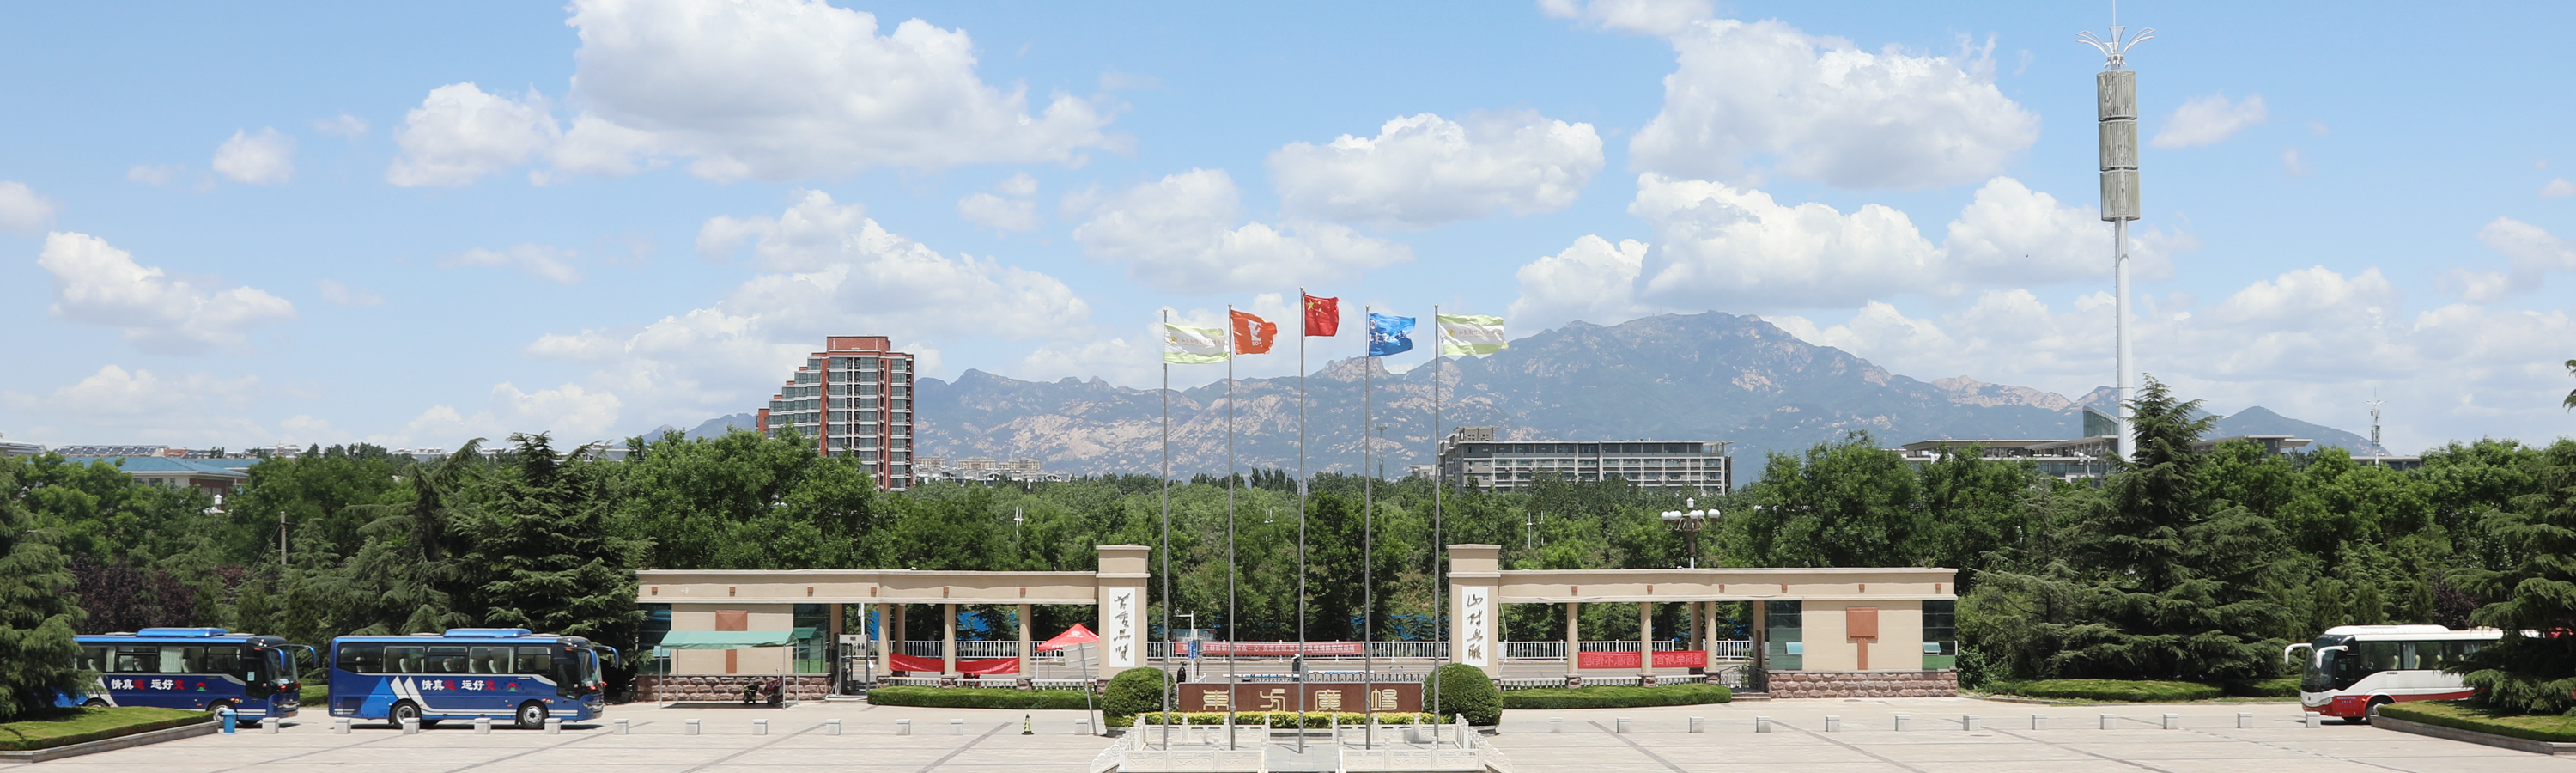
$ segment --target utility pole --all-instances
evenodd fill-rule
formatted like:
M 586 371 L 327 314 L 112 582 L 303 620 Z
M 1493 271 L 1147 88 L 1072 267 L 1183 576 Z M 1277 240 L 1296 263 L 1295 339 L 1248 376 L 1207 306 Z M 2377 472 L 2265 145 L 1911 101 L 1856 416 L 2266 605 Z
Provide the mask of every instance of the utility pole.
M 279 527 L 280 565 L 282 569 L 288 565 L 288 524 L 286 512 L 282 510 L 279 513 Z
M 2143 29 L 2133 38 L 2125 34 L 2126 28 L 2117 23 L 2115 2 L 2108 37 L 2096 37 L 2090 30 L 2079 33 L 2078 41 L 2094 47 L 2107 57 L 2103 70 L 2097 74 L 2101 208 L 2100 219 L 2114 223 L 2115 324 L 2117 419 L 2121 455 L 2132 458 L 2139 452 L 2132 411 L 2134 367 L 2130 340 L 2128 223 L 2141 217 L 2137 136 L 2136 72 L 2124 68 L 2126 51 L 2153 36 L 2153 29 Z

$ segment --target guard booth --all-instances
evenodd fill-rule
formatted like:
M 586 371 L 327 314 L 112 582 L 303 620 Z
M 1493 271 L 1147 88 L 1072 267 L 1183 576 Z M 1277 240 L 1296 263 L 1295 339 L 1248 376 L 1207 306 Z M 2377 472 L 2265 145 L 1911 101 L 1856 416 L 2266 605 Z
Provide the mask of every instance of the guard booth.
M 663 672 L 637 675 L 638 700 L 737 700 L 745 684 L 783 675 L 788 700 L 819 700 L 834 690 L 836 666 L 849 661 L 842 637 L 866 632 L 863 622 L 845 619 L 844 608 L 862 606 L 887 623 L 863 654 L 880 674 L 902 654 L 901 622 L 908 607 L 931 606 L 944 613 L 942 656 L 935 661 L 903 659 L 918 669 L 937 668 L 941 676 L 961 676 L 955 621 L 959 605 L 1015 605 L 1023 622 L 1035 605 L 1091 605 L 1098 608 L 1094 628 L 1101 640 L 1097 677 L 1103 680 L 1140 664 L 1145 648 L 1142 620 L 1149 548 L 1136 545 L 1099 545 L 1099 572 L 1018 572 L 887 570 L 639 570 L 636 602 L 647 610 L 647 656 L 665 656 Z M 1024 621 L 1017 649 L 1016 673 L 1027 676 L 1033 648 Z
M 1654 604 L 1692 604 L 1692 618 L 1708 628 L 1692 638 L 1718 639 L 1712 607 L 1719 602 L 1751 602 L 1754 642 L 1747 685 L 1778 697 L 1955 697 L 1955 570 L 1947 568 L 1740 568 L 1576 570 L 1501 570 L 1497 544 L 1449 544 L 1451 637 L 1455 659 L 1499 677 L 1502 657 L 1501 604 L 1561 604 L 1566 612 L 1566 676 L 1577 683 L 1586 668 L 1632 669 L 1651 684 L 1654 667 L 1716 667 L 1712 651 L 1698 651 L 1696 663 L 1676 662 L 1651 651 Z M 1579 653 L 1578 620 L 1584 603 L 1639 603 L 1640 651 L 1624 658 L 1594 657 L 1629 653 Z

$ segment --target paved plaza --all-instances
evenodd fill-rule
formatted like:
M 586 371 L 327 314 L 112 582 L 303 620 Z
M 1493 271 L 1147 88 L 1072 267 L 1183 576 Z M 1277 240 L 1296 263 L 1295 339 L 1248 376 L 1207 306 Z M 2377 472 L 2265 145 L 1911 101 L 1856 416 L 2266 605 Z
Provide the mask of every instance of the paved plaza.
M 1757 771 L 1916 772 L 2116 771 L 2304 773 L 2308 771 L 2576 772 L 2576 761 L 2357 726 L 2302 727 L 2292 703 L 2054 707 L 1969 699 L 1754 700 L 1730 705 L 1643 709 L 1510 712 L 1492 743 L 1507 753 L 1515 773 L 1753 773 Z M 272 736 L 253 729 L 40 763 L 36 770 L 65 772 L 258 773 L 534 773 L 541 770 L 592 769 L 657 773 L 784 771 L 1083 771 L 1110 740 L 1074 734 L 1081 711 L 1042 711 L 1032 714 L 1034 735 L 1023 736 L 1020 713 L 811 703 L 785 708 L 613 706 L 607 719 L 627 719 L 630 735 L 616 735 L 609 722 L 567 727 L 561 735 L 496 728 L 487 736 L 455 722 L 408 736 L 379 725 L 335 735 L 328 719 L 309 715 Z M 2162 730 L 2162 713 L 2180 713 L 2181 729 Z M 841 719 L 842 736 L 826 736 L 824 721 Z M 1772 718 L 1772 733 L 1755 733 L 1756 716 Z M 1962 715 L 1979 715 L 1981 730 L 1963 730 Z M 769 735 L 753 735 L 754 718 L 769 719 Z M 700 720 L 701 736 L 684 735 L 687 718 Z M 2252 728 L 2237 728 L 2238 711 L 2253 712 Z M 2102 713 L 2118 714 L 2112 730 L 2099 729 Z M 1705 718 L 1704 733 L 1687 732 L 1693 716 Z M 911 736 L 896 736 L 897 720 L 910 720 Z M 2049 715 L 2044 729 L 2030 729 L 2034 713 Z M 1826 732 L 1827 715 L 1840 717 L 1839 730 Z M 1615 734 L 1620 717 L 1629 718 L 1629 734 Z M 1909 717 L 1906 731 L 1893 729 L 1899 714 Z

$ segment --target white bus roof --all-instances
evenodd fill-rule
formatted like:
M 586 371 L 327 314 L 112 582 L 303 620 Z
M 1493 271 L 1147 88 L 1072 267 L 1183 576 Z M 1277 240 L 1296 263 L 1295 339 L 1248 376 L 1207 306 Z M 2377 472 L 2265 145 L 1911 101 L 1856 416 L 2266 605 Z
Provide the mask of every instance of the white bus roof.
M 2440 640 L 2459 639 L 2468 640 L 2501 638 L 2502 630 L 2493 628 L 2484 628 L 2457 630 L 2438 625 L 2350 625 L 2334 627 L 2325 631 L 2323 635 L 2336 636 L 2351 636 L 2358 640 Z

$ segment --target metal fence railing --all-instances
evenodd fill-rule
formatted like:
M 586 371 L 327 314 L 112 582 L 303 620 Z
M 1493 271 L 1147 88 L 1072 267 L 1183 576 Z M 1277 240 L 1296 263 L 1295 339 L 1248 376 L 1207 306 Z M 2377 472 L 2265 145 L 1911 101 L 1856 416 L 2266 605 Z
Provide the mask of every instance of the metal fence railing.
M 1440 658 L 1448 647 L 1445 642 L 1386 641 L 1366 643 L 1362 654 L 1309 654 L 1309 662 L 1338 661 L 1358 661 L 1367 658 L 1387 660 L 1432 660 Z M 1505 660 L 1563 661 L 1566 657 L 1566 641 L 1512 641 L 1503 643 L 1502 653 Z M 1017 641 L 959 641 L 957 657 L 962 660 L 1012 658 L 1019 656 Z M 1720 640 L 1705 643 L 1716 660 L 1748 660 L 1753 652 L 1750 640 Z M 942 658 L 940 640 L 910 640 L 901 642 L 900 651 L 907 656 Z M 1578 641 L 1579 652 L 1637 652 L 1639 641 Z M 1031 652 L 1032 661 L 1049 664 L 1065 664 L 1066 650 Z M 1687 642 L 1660 640 L 1651 643 L 1654 652 L 1684 651 Z M 1166 642 L 1149 642 L 1143 657 L 1149 661 L 1163 659 Z M 1316 649 L 1343 642 L 1312 642 Z M 1219 642 L 1205 648 L 1212 653 L 1224 649 Z M 1222 655 L 1206 654 L 1202 659 L 1222 659 Z
M 981 659 L 1014 658 L 1019 655 L 1019 643 L 1015 641 L 958 641 L 958 659 Z M 908 640 L 901 643 L 900 653 L 911 656 L 935 658 L 943 657 L 942 642 L 935 640 Z M 1049 651 L 1035 651 L 1030 654 L 1033 660 L 1048 662 L 1062 661 L 1064 654 L 1062 650 Z

